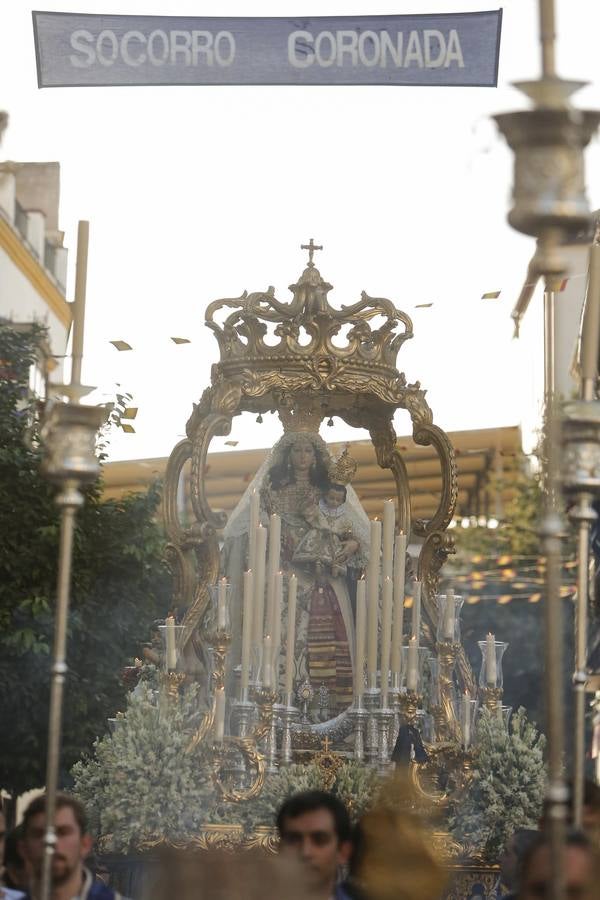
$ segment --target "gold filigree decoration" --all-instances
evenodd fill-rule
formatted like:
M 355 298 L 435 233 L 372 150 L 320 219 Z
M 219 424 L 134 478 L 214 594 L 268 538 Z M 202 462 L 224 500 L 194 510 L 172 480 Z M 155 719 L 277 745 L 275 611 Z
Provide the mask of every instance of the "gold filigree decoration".
M 215 785 L 219 791 L 223 800 L 234 803 L 244 802 L 253 799 L 259 795 L 264 784 L 265 776 L 265 757 L 258 750 L 252 739 L 227 736 L 223 747 L 217 747 L 214 757 L 212 777 Z M 236 753 L 241 754 L 246 762 L 254 769 L 254 778 L 248 787 L 244 789 L 225 786 L 223 779 L 223 770 L 228 767 Z

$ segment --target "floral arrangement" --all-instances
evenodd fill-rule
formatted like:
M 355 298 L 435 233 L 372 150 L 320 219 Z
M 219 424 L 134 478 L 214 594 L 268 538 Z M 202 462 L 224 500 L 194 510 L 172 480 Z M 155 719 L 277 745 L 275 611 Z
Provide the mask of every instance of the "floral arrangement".
M 449 823 L 454 838 L 473 855 L 477 855 L 487 862 L 495 862 L 512 834 L 519 828 L 536 828 L 542 811 L 545 782 L 544 758 L 545 738 L 528 720 L 524 708 L 513 714 L 508 730 L 500 716 L 485 709 L 481 712 L 477 726 L 472 761 L 472 777 L 464 796 L 456 799 Z
M 159 684 L 154 666 L 146 666 L 137 686 L 128 696 L 127 709 L 113 720 L 113 731 L 95 741 L 93 755 L 80 761 L 73 766 L 74 791 L 88 811 L 91 829 L 104 852 L 129 853 L 162 841 L 185 842 L 197 836 L 204 825 L 219 823 L 240 824 L 249 832 L 260 826 L 273 828 L 278 807 L 289 795 L 304 790 L 325 788 L 326 772 L 315 762 L 291 765 L 267 777 L 259 797 L 247 802 L 231 803 L 224 801 L 211 778 L 212 768 L 207 749 L 200 745 L 187 753 L 191 735 L 199 721 L 199 694 L 197 685 L 186 686 L 175 702 Z M 335 768 L 335 779 L 329 787 L 349 808 L 354 818 L 358 818 L 374 801 L 378 792 L 379 779 L 375 771 L 361 763 L 348 761 Z

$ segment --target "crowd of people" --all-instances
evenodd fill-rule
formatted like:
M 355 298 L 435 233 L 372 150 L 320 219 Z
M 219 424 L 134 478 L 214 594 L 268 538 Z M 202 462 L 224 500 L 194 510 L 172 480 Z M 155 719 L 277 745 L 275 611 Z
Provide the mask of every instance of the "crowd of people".
M 414 819 L 383 808 L 368 813 L 354 826 L 348 811 L 338 797 L 324 791 L 310 790 L 291 795 L 280 807 L 276 820 L 280 851 L 276 858 L 263 853 L 229 854 L 185 851 L 166 853 L 156 860 L 142 892 L 150 900 L 228 900 L 268 898 L 287 900 L 441 900 L 448 890 L 448 875 L 438 861 L 427 836 Z M 125 900 L 110 884 L 110 874 L 92 863 L 93 842 L 83 806 L 75 797 L 62 793 L 57 796 L 55 820 L 56 841 L 51 867 L 51 900 Z M 46 797 L 42 793 L 29 804 L 19 825 L 7 834 L 4 817 L 0 812 L 0 849 L 3 861 L 0 900 L 39 900 L 45 851 Z M 542 900 L 550 895 L 551 852 L 542 821 L 542 830 L 521 829 L 511 837 L 503 854 L 493 895 L 474 884 L 464 900 Z M 600 896 L 600 871 L 597 836 L 600 829 L 600 791 L 590 785 L 585 810 L 584 831 L 568 831 L 564 856 L 565 900 L 591 900 Z M 454 888 L 451 897 L 462 900 Z

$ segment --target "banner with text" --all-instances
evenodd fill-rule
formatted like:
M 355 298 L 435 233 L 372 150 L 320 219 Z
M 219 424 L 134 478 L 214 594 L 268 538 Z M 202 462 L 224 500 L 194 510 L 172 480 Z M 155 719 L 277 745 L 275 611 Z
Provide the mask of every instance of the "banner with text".
M 278 18 L 204 18 L 63 13 L 34 11 L 33 17 L 39 87 L 220 84 L 365 85 L 497 86 L 502 10 L 481 12 L 431 15 L 355 16 Z

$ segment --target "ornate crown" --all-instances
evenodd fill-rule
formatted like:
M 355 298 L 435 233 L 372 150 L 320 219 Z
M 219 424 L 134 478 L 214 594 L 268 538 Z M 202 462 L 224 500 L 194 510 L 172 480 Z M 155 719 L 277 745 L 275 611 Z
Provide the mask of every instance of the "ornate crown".
M 385 405 L 389 418 L 398 406 L 408 407 L 417 393 L 420 403 L 424 397 L 419 385 L 407 386 L 405 377 L 396 369 L 396 358 L 402 343 L 413 336 L 412 321 L 388 299 L 371 297 L 364 292 L 357 303 L 337 310 L 328 303 L 327 295 L 333 286 L 322 278 L 312 259 L 316 246 L 312 241 L 302 247 L 309 250 L 308 263 L 297 283 L 289 286 L 294 298 L 288 303 L 279 302 L 270 286 L 266 292 L 244 293 L 238 298 L 215 300 L 206 309 L 206 324 L 215 333 L 220 349 L 220 362 L 213 367 L 212 384 L 236 384 L 241 388 L 245 408 L 261 413 L 270 410 L 284 410 L 281 417 L 287 430 L 316 430 L 323 416 L 340 415 L 348 422 L 368 427 L 370 418 Z M 279 341 L 276 345 L 265 342 L 269 324 Z M 215 314 L 224 309 L 231 309 L 221 324 L 215 322 Z M 377 316 L 384 323 L 375 329 L 369 322 Z M 333 339 L 344 327 L 345 337 L 334 343 Z M 297 407 L 301 396 L 304 402 L 303 409 Z M 302 341 L 308 334 L 308 343 Z
M 337 459 L 333 461 L 329 468 L 328 473 L 330 480 L 335 483 L 345 485 L 350 483 L 356 473 L 358 466 L 357 461 L 349 455 L 348 447 L 346 447 L 342 453 Z

